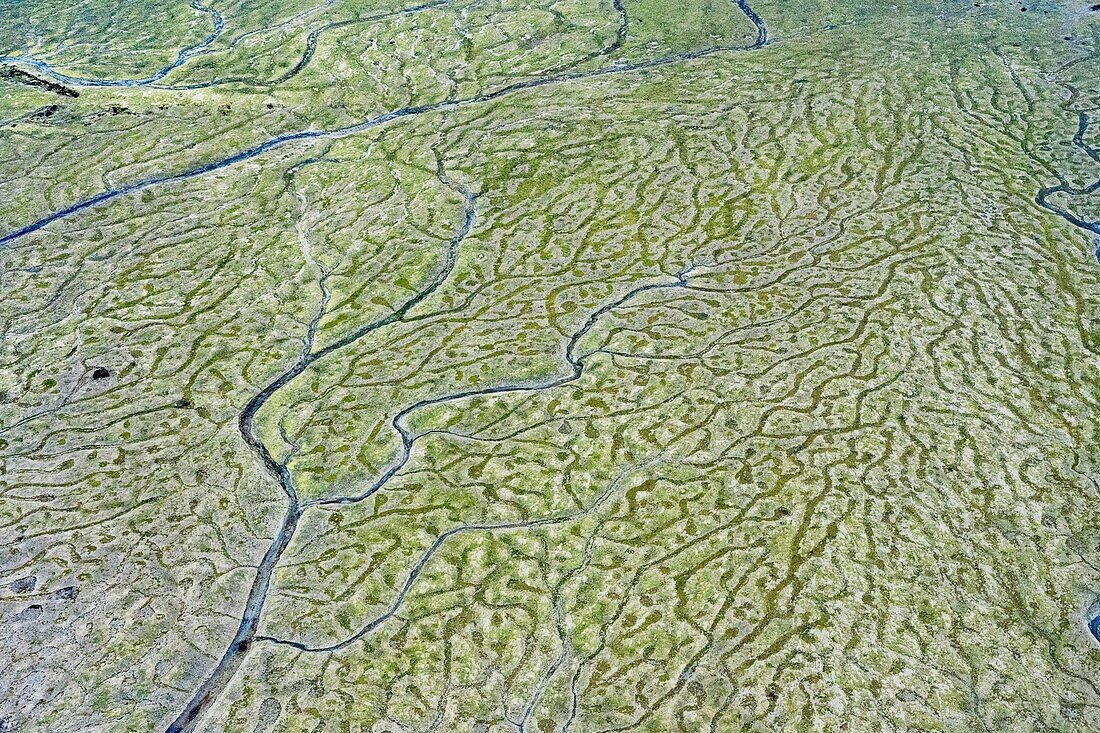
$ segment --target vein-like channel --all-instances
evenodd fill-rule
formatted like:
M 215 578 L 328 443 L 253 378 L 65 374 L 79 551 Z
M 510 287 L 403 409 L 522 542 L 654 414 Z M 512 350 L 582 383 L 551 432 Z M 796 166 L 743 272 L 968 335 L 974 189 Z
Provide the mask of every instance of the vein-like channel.
M 737 0 L 737 4 L 756 27 L 757 35 L 754 43 L 748 46 L 722 45 L 673 54 L 644 61 L 616 64 L 590 71 L 569 71 L 510 84 L 493 91 L 457 100 L 447 100 L 423 105 L 409 106 L 390 111 L 353 125 L 329 130 L 304 130 L 280 135 L 223 158 L 175 173 L 155 175 L 101 193 L 53 212 L 21 228 L 0 237 L 0 246 L 42 229 L 50 224 L 125 195 L 160 185 L 188 180 L 250 160 L 274 149 L 298 142 L 348 137 L 399 119 L 418 117 L 429 113 L 450 111 L 477 104 L 491 102 L 524 91 L 567 82 L 650 69 L 724 52 L 755 50 L 767 44 L 767 28 L 745 0 Z
M 1092 221 L 1083 219 L 1067 209 L 1053 204 L 1049 200 L 1050 196 L 1061 193 L 1073 196 L 1090 196 L 1100 191 L 1100 178 L 1095 183 L 1083 188 L 1073 187 L 1064 182 L 1041 189 L 1035 198 L 1036 203 L 1067 221 L 1070 224 L 1100 236 L 1100 221 Z M 1090 124 L 1090 119 L 1087 113 L 1079 111 L 1079 122 L 1077 131 L 1073 138 L 1073 144 L 1084 152 L 1095 162 L 1100 163 L 1100 153 L 1084 142 L 1084 136 Z M 1096 255 L 1100 261 L 1100 241 L 1098 241 Z
M 0 62 L 16 63 L 31 66 L 58 82 L 75 86 L 94 87 L 133 87 L 148 86 L 166 77 L 173 71 L 184 65 L 189 59 L 209 52 L 211 46 L 224 32 L 224 19 L 215 9 L 201 4 L 200 0 L 193 0 L 192 7 L 195 11 L 210 16 L 214 27 L 208 36 L 195 44 L 181 49 L 172 62 L 151 75 L 141 78 L 115 80 L 74 76 L 58 71 L 44 61 L 27 56 L 0 56 Z
M 570 337 L 563 352 L 570 374 L 535 385 L 506 385 L 460 392 L 418 402 L 401 410 L 391 422 L 401 436 L 403 448 L 397 460 L 361 494 L 300 504 L 287 462 L 277 460 L 255 430 L 255 416 L 272 397 L 318 361 L 353 344 L 372 332 L 404 319 L 409 312 L 438 289 L 454 270 L 460 245 L 471 232 L 477 217 L 475 193 L 447 178 L 440 163 L 439 180 L 459 193 L 465 202 L 463 222 L 448 244 L 445 261 L 430 282 L 393 312 L 318 350 L 313 350 L 315 333 L 325 310 L 324 301 L 308 328 L 303 347 L 295 363 L 250 399 L 238 416 L 238 428 L 244 442 L 286 493 L 288 503 L 277 532 L 259 564 L 238 628 L 216 666 L 165 730 L 169 733 L 191 732 L 236 673 L 254 642 L 276 565 L 291 542 L 303 512 L 316 505 L 335 505 L 359 502 L 379 490 L 408 463 L 416 438 L 402 424 L 407 415 L 423 407 L 484 395 L 547 390 L 580 379 L 587 355 L 576 355 L 578 343 L 606 313 L 647 291 L 686 287 L 691 268 L 678 273 L 672 281 L 641 285 L 595 311 Z M 635 63 L 618 64 L 587 72 L 566 71 L 506 86 L 495 91 L 469 98 L 395 110 L 353 126 L 330 131 L 304 131 L 280 136 L 218 161 L 175 174 L 149 178 L 101 194 L 50 215 L 0 239 L 0 245 L 39 230 L 50 223 L 125 194 L 159 184 L 188 179 L 256 157 L 266 151 L 292 142 L 349 135 L 399 119 L 496 100 L 517 92 L 561 82 L 647 69 L 725 51 L 758 49 L 767 43 L 767 29 L 745 0 L 735 2 L 757 28 L 757 37 L 751 46 L 716 46 Z M 523 522 L 459 526 L 440 537 L 411 570 L 405 585 L 386 613 L 331 649 L 353 643 L 397 611 L 428 560 L 451 537 L 462 532 L 513 529 L 557 524 L 598 507 L 618 484 L 614 482 L 591 507 L 574 513 Z M 614 4 L 621 17 L 620 33 L 608 49 L 618 48 L 626 29 L 626 18 L 621 1 Z M 293 642 L 263 638 L 268 641 L 289 644 L 304 650 L 324 651 Z
M 238 429 L 245 442 L 271 475 L 276 477 L 289 502 L 275 537 L 258 567 L 237 631 L 215 669 L 196 691 L 183 710 L 167 728 L 168 733 L 191 731 L 206 707 L 219 695 L 240 665 L 254 640 L 275 567 L 292 539 L 303 510 L 299 502 L 293 479 L 285 461 L 277 461 L 256 431 L 254 421 L 256 415 L 276 393 L 325 356 L 354 343 L 368 334 L 389 324 L 402 320 L 409 311 L 440 287 L 454 269 L 460 245 L 472 229 L 476 219 L 476 197 L 468 188 L 450 182 L 440 171 L 441 181 L 457 190 L 465 202 L 463 223 L 448 244 L 446 259 L 431 282 L 389 315 L 367 325 L 345 338 L 317 351 L 312 350 L 317 327 L 324 314 L 324 304 L 310 323 L 303 348 L 294 364 L 266 386 L 247 403 L 238 416 Z
M 313 502 L 307 506 L 348 504 L 363 501 L 383 487 L 408 463 L 415 440 L 427 434 L 411 435 L 402 421 L 413 412 L 426 407 L 494 394 L 547 391 L 575 382 L 582 377 L 588 353 L 578 356 L 576 351 L 579 341 L 592 329 L 602 316 L 645 293 L 660 290 L 689 288 L 687 278 L 695 268 L 690 268 L 678 273 L 672 281 L 641 285 L 596 310 L 570 337 L 565 348 L 564 357 L 571 370 L 569 374 L 537 384 L 519 385 L 506 385 L 457 392 L 437 398 L 419 401 L 399 412 L 390 423 L 402 436 L 403 450 L 397 461 L 370 487 L 360 494 Z M 330 645 L 316 646 L 270 637 L 260 637 L 265 641 L 286 645 L 306 652 L 329 652 L 343 648 L 357 641 L 393 616 L 405 601 L 407 595 L 434 554 L 453 536 L 471 532 L 500 531 L 551 526 L 574 520 L 598 509 L 614 491 L 622 477 L 607 488 L 591 506 L 568 513 L 525 521 L 474 524 L 455 527 L 440 535 L 410 570 L 402 587 L 387 609 L 346 639 Z

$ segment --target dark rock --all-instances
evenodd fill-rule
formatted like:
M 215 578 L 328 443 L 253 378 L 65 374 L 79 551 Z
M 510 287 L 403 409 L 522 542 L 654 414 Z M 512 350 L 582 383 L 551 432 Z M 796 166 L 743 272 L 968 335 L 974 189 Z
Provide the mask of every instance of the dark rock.
M 35 576 L 31 575 L 16 580 L 9 584 L 9 588 L 16 593 L 26 593 L 34 591 L 37 586 L 37 579 Z
M 109 370 L 103 367 L 97 367 L 92 370 L 91 375 L 92 379 L 99 380 L 110 378 L 110 374 Z
M 14 66 L 6 65 L 0 68 L 0 78 L 8 79 L 18 83 L 46 90 L 62 96 L 74 98 L 79 96 L 79 92 L 65 86 L 37 76 Z
M 33 621 L 38 619 L 43 613 L 43 606 L 39 604 L 32 604 L 11 618 L 12 621 L 16 622 Z
M 72 585 L 58 590 L 53 594 L 55 598 L 62 600 L 75 600 L 78 594 L 78 589 Z

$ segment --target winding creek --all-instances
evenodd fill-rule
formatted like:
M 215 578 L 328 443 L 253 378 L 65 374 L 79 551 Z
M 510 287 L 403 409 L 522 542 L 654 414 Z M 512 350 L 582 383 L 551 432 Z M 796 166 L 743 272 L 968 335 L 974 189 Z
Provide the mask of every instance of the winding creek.
M 116 80 L 75 76 L 69 75 L 57 70 L 47 63 L 29 56 L 0 56 L 0 63 L 12 63 L 30 66 L 56 81 L 71 86 L 96 87 L 137 87 L 151 85 L 163 79 L 193 58 L 210 52 L 210 48 L 221 36 L 224 31 L 224 18 L 215 9 L 201 4 L 200 0 L 193 0 L 192 7 L 195 11 L 210 16 L 213 26 L 211 33 L 200 41 L 179 51 L 173 61 L 150 76 L 141 78 Z
M 1083 219 L 1067 209 L 1049 202 L 1050 195 L 1067 194 L 1071 196 L 1087 196 L 1100 192 L 1100 178 L 1087 187 L 1080 188 L 1071 186 L 1063 180 L 1058 184 L 1041 189 L 1035 198 L 1036 203 L 1077 227 L 1100 236 L 1100 220 L 1092 221 Z M 1100 164 L 1100 152 L 1085 143 L 1084 138 L 1090 124 L 1090 119 L 1087 113 L 1080 111 L 1078 128 L 1072 140 L 1074 146 L 1081 150 L 1096 163 Z M 1096 241 L 1095 255 L 1100 263 L 1100 240 Z M 1093 620 L 1100 624 L 1100 616 Z M 1100 641 L 1100 634 L 1096 637 Z
M 373 322 L 323 349 L 313 350 L 318 325 L 325 312 L 326 297 L 308 327 L 302 350 L 294 364 L 254 396 L 244 407 L 238 417 L 238 429 L 245 442 L 271 475 L 277 479 L 288 500 L 288 504 L 274 539 L 259 564 L 237 631 L 215 669 L 194 694 L 167 731 L 191 731 L 206 707 L 219 695 L 242 662 L 254 640 L 275 567 L 292 539 L 303 511 L 286 461 L 277 461 L 255 430 L 254 417 L 274 395 L 315 363 L 326 356 L 354 343 L 373 331 L 403 319 L 407 313 L 441 286 L 453 270 L 457 260 L 459 246 L 472 229 L 476 219 L 475 196 L 467 189 L 453 183 L 440 171 L 441 181 L 460 193 L 465 202 L 464 221 L 450 241 L 445 261 L 431 282 L 389 315 Z
M 75 87 L 144 87 L 180 91 L 206 89 L 222 85 L 238 83 L 261 87 L 272 87 L 289 80 L 305 69 L 313 59 L 319 38 L 324 34 L 341 28 L 444 8 L 452 4 L 453 0 L 435 0 L 389 11 L 327 23 L 309 33 L 306 38 L 305 50 L 294 66 L 276 78 L 268 80 L 236 76 L 188 84 L 157 84 L 194 58 L 214 53 L 235 50 L 247 39 L 259 34 L 271 32 L 334 5 L 336 0 L 325 0 L 321 4 L 301 12 L 282 23 L 243 33 L 222 47 L 212 48 L 224 33 L 224 19 L 217 11 L 196 1 L 191 4 L 196 11 L 210 15 L 213 21 L 213 32 L 201 41 L 179 51 L 174 61 L 149 76 L 129 79 L 110 79 L 76 76 L 64 73 L 45 61 L 28 55 L 12 56 L 0 56 L 0 62 L 31 67 L 56 82 Z
M 417 117 L 434 112 L 447 112 L 473 105 L 491 102 L 525 91 L 562 83 L 650 69 L 725 52 L 747 51 L 762 48 L 767 42 L 767 31 L 761 19 L 751 9 L 745 0 L 735 0 L 758 29 L 756 40 L 749 46 L 713 46 L 637 62 L 617 64 L 589 71 L 568 71 L 509 84 L 492 91 L 456 100 L 445 100 L 423 105 L 409 106 L 386 112 L 356 124 L 330 130 L 306 130 L 282 134 L 226 157 L 177 172 L 144 178 L 114 189 L 110 189 L 51 213 L 19 229 L 0 236 L 0 246 L 40 230 L 50 224 L 125 195 L 160 185 L 188 180 L 250 160 L 274 149 L 298 142 L 347 137 L 400 119 Z
M 385 20 L 391 18 L 416 14 L 435 9 L 442 9 L 452 4 L 453 0 L 437 0 L 433 2 L 418 4 L 392 11 L 353 18 L 328 23 L 310 32 L 307 37 L 305 50 L 295 65 L 279 76 L 268 80 L 260 80 L 254 77 L 238 76 L 219 78 L 208 81 L 188 84 L 152 85 L 157 88 L 182 91 L 189 90 L 206 89 L 222 85 L 238 83 L 259 87 L 274 87 L 286 82 L 301 73 L 310 63 L 314 57 L 319 39 L 324 34 L 342 28 Z M 274 29 L 270 27 L 244 34 L 233 41 L 224 50 L 231 50 L 239 46 L 243 40 L 258 33 L 268 32 Z M 291 19 L 288 24 L 294 20 L 321 9 L 331 6 L 335 0 L 327 0 L 323 4 L 306 11 Z

